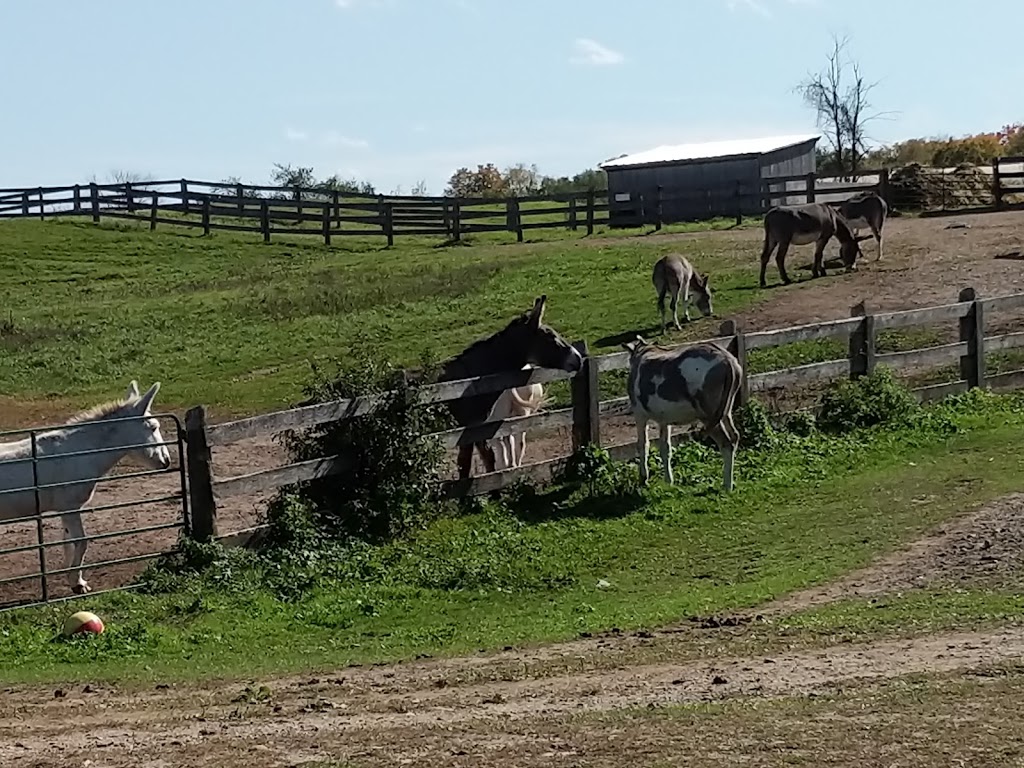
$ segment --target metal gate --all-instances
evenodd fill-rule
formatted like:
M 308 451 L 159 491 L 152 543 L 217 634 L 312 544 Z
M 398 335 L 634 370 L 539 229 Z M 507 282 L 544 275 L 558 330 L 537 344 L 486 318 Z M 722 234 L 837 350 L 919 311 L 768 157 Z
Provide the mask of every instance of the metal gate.
M 0 432 L 0 611 L 16 607 L 61 601 L 83 596 L 72 591 L 69 577 L 79 569 L 69 567 L 71 546 L 81 543 L 102 542 L 88 551 L 101 557 L 93 563 L 86 559 L 81 567 L 82 575 L 105 570 L 88 594 L 96 594 L 133 588 L 134 584 L 123 584 L 126 566 L 154 559 L 174 549 L 177 543 L 164 532 L 190 530 L 185 453 L 185 429 L 175 414 L 161 413 L 148 416 L 159 421 L 163 441 L 100 447 L 46 455 L 52 432 L 79 425 L 66 424 Z M 113 475 L 112 466 L 96 475 L 85 476 L 71 464 L 77 458 L 121 453 L 122 457 L 147 446 L 166 446 L 172 457 L 167 469 L 144 468 Z M 88 506 L 80 508 L 83 535 L 65 539 L 68 529 L 59 530 L 56 539 L 46 541 L 46 528 L 60 522 L 70 510 L 58 508 L 57 498 L 62 489 L 84 491 L 91 484 L 94 490 Z M 158 493 L 140 498 L 123 498 L 132 493 L 131 485 L 157 486 Z M 66 550 L 63 565 L 55 569 L 48 561 L 47 552 L 60 546 Z M 134 416 L 85 422 L 98 427 L 143 418 Z M 35 571 L 12 574 L 19 561 L 34 560 Z M 138 511 L 157 505 L 167 507 L 166 513 L 151 515 Z M 60 478 L 60 471 L 70 476 L 58 482 L 40 482 L 48 473 Z M 28 594 L 16 584 L 36 582 L 36 594 Z M 11 459 L 3 451 L 10 444 L 22 449 Z M 142 519 L 133 527 L 125 527 L 124 520 L 133 516 Z M 132 538 L 144 540 L 133 546 L 124 541 Z M 95 501 L 108 495 L 114 497 L 102 504 Z M 49 470 L 59 461 L 65 462 L 61 468 Z M 89 535 L 89 528 L 101 529 Z

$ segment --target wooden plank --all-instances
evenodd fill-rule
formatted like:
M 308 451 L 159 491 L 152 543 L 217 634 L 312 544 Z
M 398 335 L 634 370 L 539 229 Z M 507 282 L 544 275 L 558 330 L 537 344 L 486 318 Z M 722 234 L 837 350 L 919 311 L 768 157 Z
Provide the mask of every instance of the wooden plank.
M 767 389 L 785 387 L 808 383 L 812 381 L 832 379 L 846 376 L 849 368 L 849 362 L 846 358 L 839 360 L 833 360 L 802 365 L 793 368 L 749 375 L 749 392 L 755 392 Z
M 568 426 L 573 424 L 573 408 L 563 408 L 509 419 L 492 421 L 466 428 L 458 428 L 439 433 L 433 433 L 430 437 L 439 437 L 446 448 L 452 448 L 485 440 L 495 439 L 512 434 L 518 434 L 523 432 L 532 433 L 540 430 Z
M 1024 293 L 1017 293 L 982 299 L 986 313 L 996 311 L 1002 311 L 1016 309 L 1024 307 Z
M 373 412 L 389 395 L 381 394 L 346 400 L 341 400 L 269 413 L 210 426 L 206 432 L 209 445 L 225 445 L 255 436 L 308 427 L 355 417 Z M 477 378 L 452 381 L 420 387 L 418 391 L 421 404 L 443 402 L 470 396 L 498 392 L 532 383 L 545 383 L 572 378 L 573 374 L 558 369 L 532 369 Z
M 990 352 L 1016 348 L 1024 346 L 1024 332 L 1017 332 L 984 338 L 984 345 L 986 353 Z
M 606 418 L 631 415 L 632 409 L 628 396 L 616 398 L 601 402 L 599 408 L 601 418 Z
M 958 320 L 966 315 L 971 306 L 972 302 L 958 302 L 951 304 L 878 314 L 874 314 L 876 330 L 881 330 L 908 327 L 946 321 Z
M 1024 386 L 1024 369 L 1017 370 L 986 376 L 986 386 L 994 392 L 1002 392 L 1020 389 Z
M 754 349 L 772 347 L 798 342 L 817 339 L 848 336 L 862 322 L 862 318 L 846 318 L 837 320 L 779 329 L 745 334 L 746 347 L 748 351 Z
M 918 401 L 924 403 L 940 400 L 951 394 L 966 392 L 968 388 L 968 383 L 964 380 L 949 382 L 913 389 L 912 392 Z
M 968 353 L 968 344 L 963 341 L 926 348 L 876 355 L 876 365 L 885 365 L 897 369 L 915 366 L 932 366 L 959 362 L 960 357 Z
M 625 369 L 629 367 L 629 355 L 628 351 L 623 351 L 594 357 L 599 372 Z M 673 345 L 673 349 L 703 343 L 711 343 L 727 350 L 733 341 L 734 336 L 724 336 L 709 339 L 697 340 L 690 342 L 683 342 L 677 345 Z
M 214 497 L 217 501 L 237 495 L 249 495 L 297 483 L 329 476 L 341 472 L 348 464 L 346 457 L 335 455 L 305 461 L 219 480 L 213 480 L 212 485 Z

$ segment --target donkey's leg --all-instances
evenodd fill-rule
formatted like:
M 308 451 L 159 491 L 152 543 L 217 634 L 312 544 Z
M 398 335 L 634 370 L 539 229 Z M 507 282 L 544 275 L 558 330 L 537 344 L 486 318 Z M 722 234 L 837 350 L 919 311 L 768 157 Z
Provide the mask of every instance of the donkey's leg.
M 636 418 L 637 441 L 639 456 L 639 465 L 641 481 L 645 484 L 649 481 L 648 460 L 649 446 L 647 428 L 647 422 L 645 418 Z
M 881 227 L 876 227 L 872 226 L 872 231 L 877 243 L 877 256 L 876 261 L 881 261 L 883 257 L 883 241 Z
M 824 249 L 827 243 L 827 239 L 817 241 L 815 248 L 812 272 L 812 277 L 826 276 L 826 271 L 823 263 Z
M 487 441 L 482 441 L 475 444 L 476 448 L 483 463 L 485 473 L 491 473 L 495 471 L 495 454 L 493 448 L 489 445 Z
M 519 439 L 520 448 L 516 463 L 517 468 L 522 466 L 525 454 L 526 440 L 527 434 L 525 431 L 520 434 Z
M 473 445 L 462 445 L 458 446 L 457 461 L 459 479 L 465 479 L 470 476 L 472 467 L 473 449 Z
M 792 282 L 787 273 L 785 267 L 785 259 L 790 244 L 789 241 L 782 241 L 779 245 L 776 255 L 776 262 L 780 278 L 784 284 L 788 285 Z
M 767 266 L 775 244 L 766 234 L 761 255 L 760 270 L 759 284 L 762 288 L 766 287 L 766 280 L 765 278 Z
M 684 316 L 688 324 L 691 320 L 689 312 L 690 299 L 689 288 L 689 282 L 688 282 L 682 286 L 682 296 L 684 311 Z M 678 326 L 678 320 L 677 322 L 677 328 Z
M 66 539 L 80 539 L 71 544 L 65 543 L 66 567 L 73 569 L 68 572 L 69 587 L 76 594 L 84 594 L 90 591 L 90 587 L 83 577 L 81 569 L 88 544 L 84 539 L 85 535 L 84 527 L 80 511 L 76 510 L 64 516 L 63 519 Z
M 677 311 L 680 295 L 680 290 L 677 286 L 673 291 L 671 301 L 671 309 L 675 328 L 681 331 L 681 325 L 679 320 Z M 683 297 L 684 309 L 687 301 L 687 296 L 684 288 Z M 686 320 L 689 320 L 688 315 Z
M 738 432 L 731 435 L 725 427 L 724 419 L 710 431 L 709 435 L 718 447 L 723 460 L 723 489 L 730 492 L 734 484 L 734 458 L 736 446 L 734 438 L 738 441 Z
M 662 333 L 666 332 L 667 326 L 665 301 L 668 290 L 668 285 L 666 281 L 658 288 L 658 298 L 657 303 L 661 318 L 662 324 Z
M 671 425 L 666 423 L 660 425 L 659 445 L 663 466 L 664 475 L 667 482 L 671 485 L 674 481 L 671 460 Z

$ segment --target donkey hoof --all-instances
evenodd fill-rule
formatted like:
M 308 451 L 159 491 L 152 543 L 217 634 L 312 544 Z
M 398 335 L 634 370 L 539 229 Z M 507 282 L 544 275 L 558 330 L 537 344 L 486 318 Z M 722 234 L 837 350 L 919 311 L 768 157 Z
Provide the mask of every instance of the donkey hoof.
M 91 591 L 90 587 L 85 581 L 78 583 L 72 588 L 73 594 L 86 594 Z

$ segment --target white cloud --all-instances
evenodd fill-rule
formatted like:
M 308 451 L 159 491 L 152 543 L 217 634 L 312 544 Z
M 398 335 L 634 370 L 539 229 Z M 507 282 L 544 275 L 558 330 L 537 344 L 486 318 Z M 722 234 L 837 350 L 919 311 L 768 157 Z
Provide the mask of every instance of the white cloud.
M 290 141 L 302 142 L 308 140 L 308 134 L 304 131 L 292 128 L 293 127 L 286 127 L 285 134 L 286 138 Z
M 772 15 L 770 10 L 759 0 L 727 0 L 727 5 L 730 11 L 734 12 L 740 9 L 744 9 L 749 10 L 765 18 L 770 18 Z
M 332 130 L 325 133 L 322 138 L 322 143 L 327 146 L 334 147 L 343 147 L 355 149 L 364 149 L 369 147 L 369 142 L 363 139 L 353 138 Z
M 607 47 L 594 40 L 586 38 L 575 39 L 573 47 L 574 54 L 571 60 L 575 63 L 584 64 L 592 66 L 605 66 L 621 64 L 625 59 L 623 54 Z

